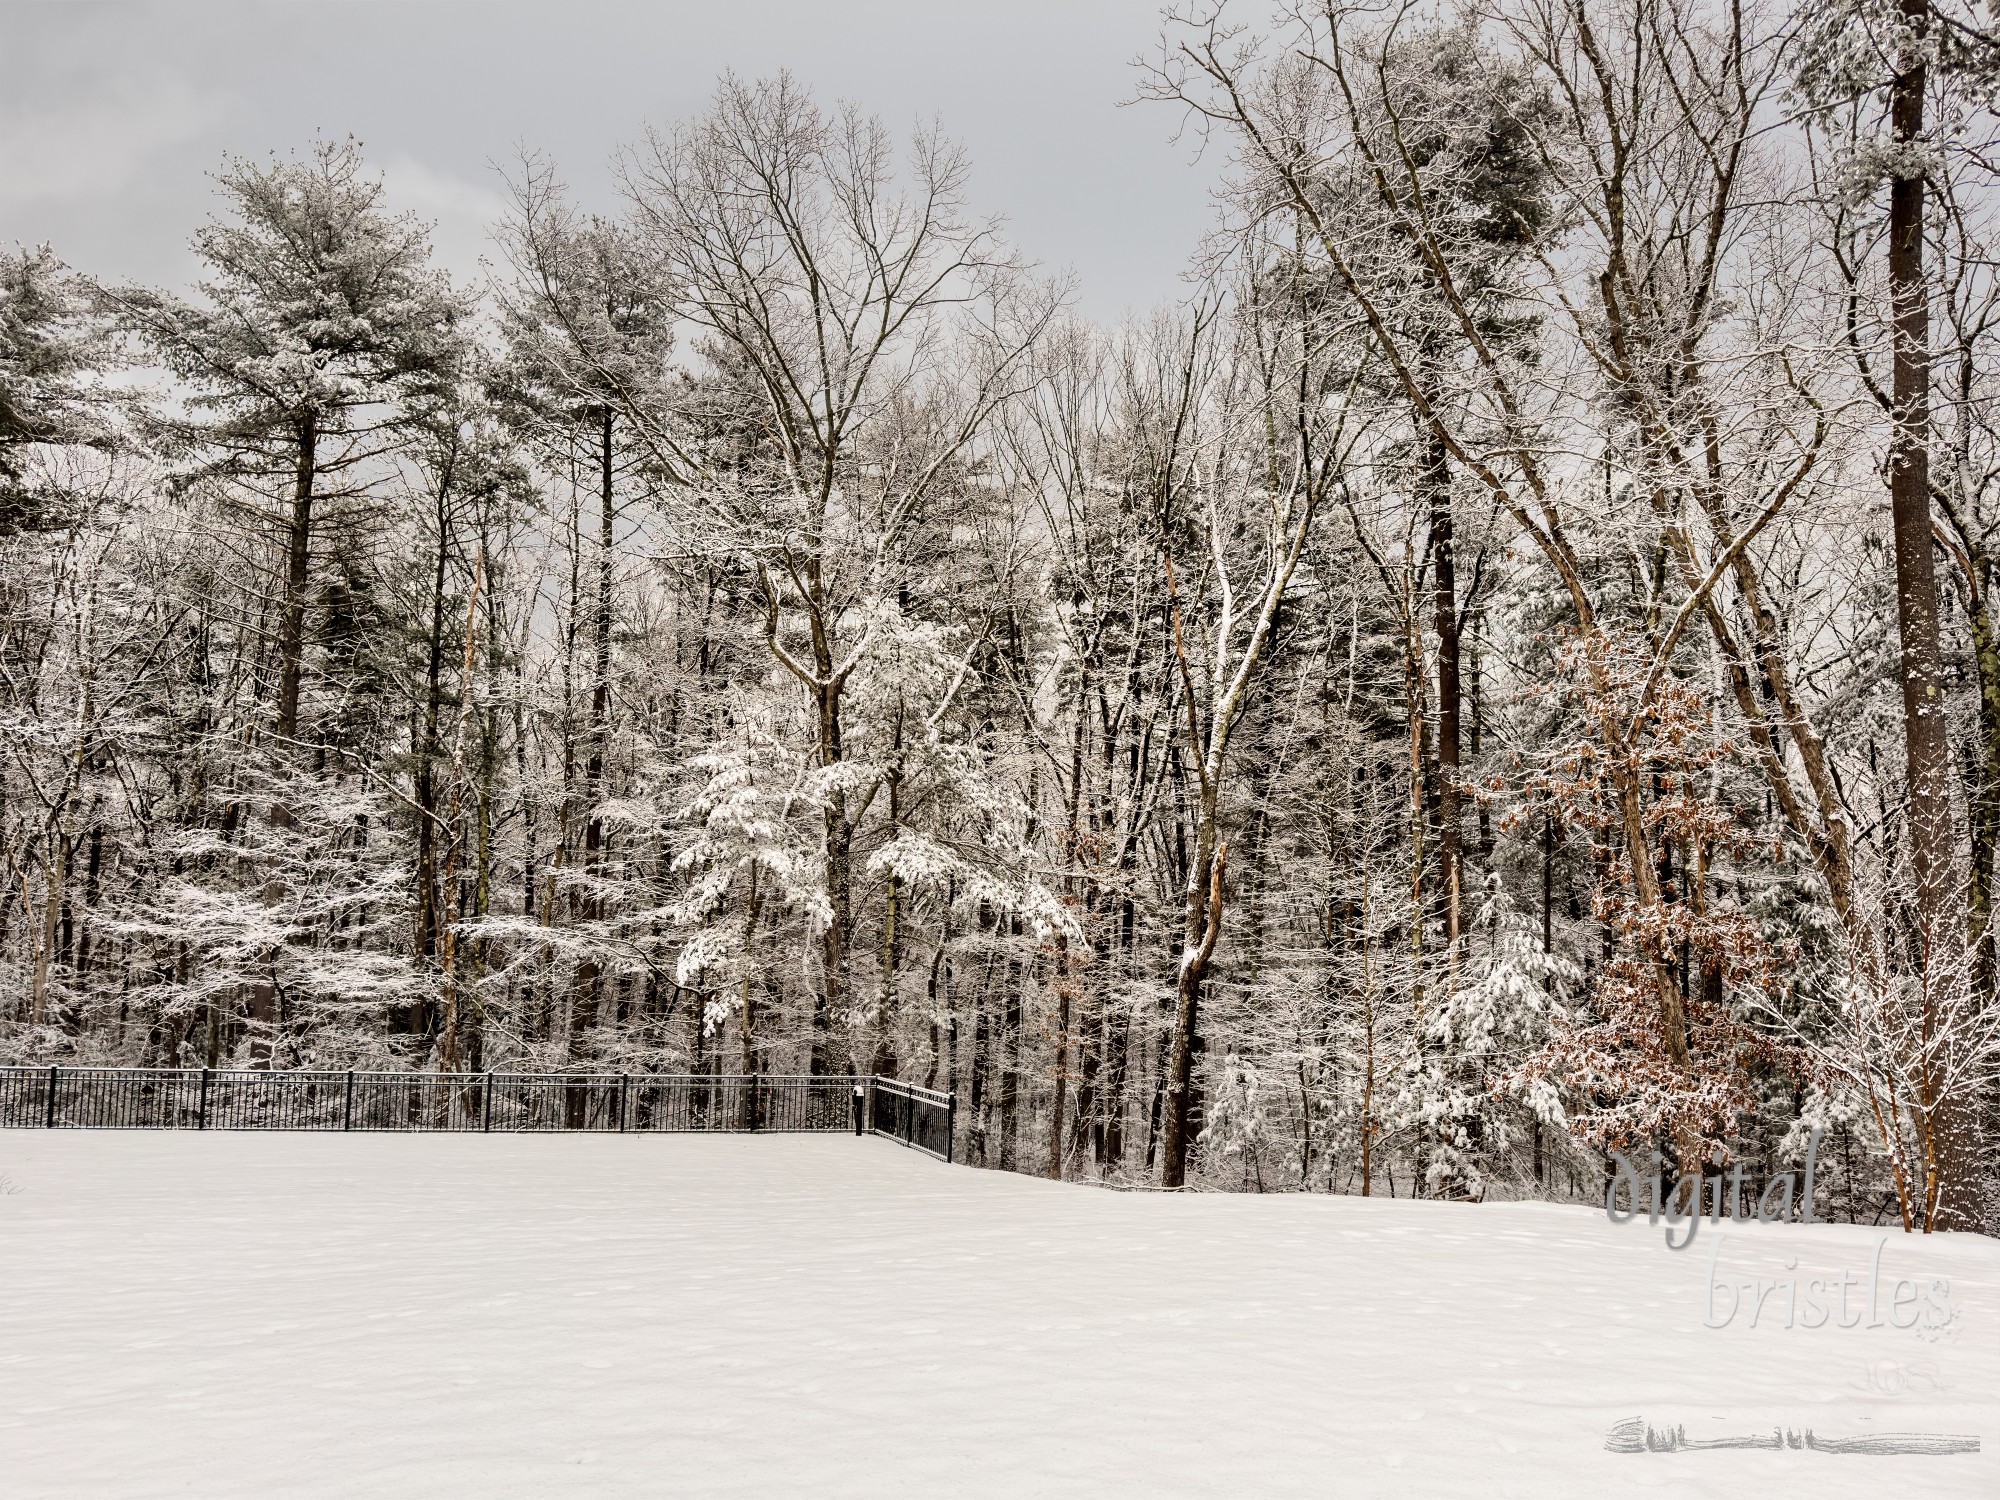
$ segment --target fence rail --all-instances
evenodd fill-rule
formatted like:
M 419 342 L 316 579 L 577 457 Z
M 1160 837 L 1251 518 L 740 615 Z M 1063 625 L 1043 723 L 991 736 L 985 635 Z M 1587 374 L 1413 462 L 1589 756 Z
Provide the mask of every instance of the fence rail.
M 867 1081 L 869 1126 L 874 1134 L 892 1137 L 950 1163 L 955 1123 L 955 1096 L 892 1079 L 875 1077 Z
M 219 1130 L 394 1131 L 802 1132 L 865 1131 L 894 1138 L 950 1161 L 952 1096 L 889 1079 L 867 1076 L 468 1073 L 0 1067 L 0 1128 L 115 1128 Z

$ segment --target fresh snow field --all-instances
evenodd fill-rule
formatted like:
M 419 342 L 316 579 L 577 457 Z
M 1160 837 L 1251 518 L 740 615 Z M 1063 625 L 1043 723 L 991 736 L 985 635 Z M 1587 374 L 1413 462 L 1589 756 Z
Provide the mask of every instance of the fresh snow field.
M 1785 1327 L 1778 1295 L 1757 1327 L 1704 1328 L 1713 1229 L 1671 1254 L 1656 1230 L 1577 1207 L 1111 1192 L 943 1165 L 886 1141 L 848 1137 L 382 1136 L 0 1131 L 0 1495 L 137 1497 L 998 1496 L 1609 1496 L 1625 1489 L 1780 1496 L 2000 1496 L 2000 1243 L 1969 1237 L 1889 1238 L 1882 1261 L 1884 1315 L 1895 1277 L 1948 1277 L 1956 1321 L 1941 1332 Z M 1982 1437 L 1979 1454 L 1878 1456 L 1810 1450 L 1608 1453 L 1612 1425 L 1635 1416 L 1693 1439 L 1811 1428 L 1823 1438 L 1922 1431 Z M 1879 1235 L 1856 1227 L 1722 1229 L 1721 1276 L 1866 1275 Z

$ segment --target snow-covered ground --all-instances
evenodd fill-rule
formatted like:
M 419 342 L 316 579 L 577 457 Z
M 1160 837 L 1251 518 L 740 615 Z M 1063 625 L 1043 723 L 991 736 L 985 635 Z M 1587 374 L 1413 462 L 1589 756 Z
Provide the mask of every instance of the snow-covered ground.
M 1783 1294 L 1767 1300 L 1760 1324 L 1705 1328 L 1713 1231 L 1674 1254 L 1642 1222 L 1615 1228 L 1589 1209 L 1320 1198 L 1120 1194 L 941 1165 L 888 1142 L 847 1137 L 444 1137 L 0 1132 L 0 1494 L 7 1496 L 455 1496 L 1606 1496 L 1624 1488 L 1782 1496 L 2000 1496 L 2000 1242 L 1890 1236 L 1881 1258 L 1883 1317 L 1896 1279 L 1946 1277 L 1956 1321 L 1941 1332 L 1783 1327 Z M 1742 1280 L 1868 1274 L 1879 1235 L 1849 1227 L 1723 1229 L 1718 1275 Z M 1818 1439 L 1917 1431 L 1982 1437 L 1979 1454 L 1883 1457 L 1802 1449 L 1609 1453 L 1613 1425 L 1633 1417 L 1696 1439 L 1812 1429 Z

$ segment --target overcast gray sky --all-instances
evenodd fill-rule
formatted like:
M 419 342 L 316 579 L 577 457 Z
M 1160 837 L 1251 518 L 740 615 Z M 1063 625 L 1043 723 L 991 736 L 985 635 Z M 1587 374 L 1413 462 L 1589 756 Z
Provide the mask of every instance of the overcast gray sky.
M 859 0 L 531 4 L 390 2 L 370 4 L 141 5 L 8 3 L 0 15 L 0 241 L 48 242 L 70 263 L 100 276 L 177 285 L 192 276 L 187 237 L 213 205 L 208 177 L 223 155 L 290 150 L 320 131 L 359 136 L 397 203 L 438 221 L 437 252 L 455 271 L 472 272 L 500 198 L 492 165 L 523 144 L 550 152 L 587 206 L 612 211 L 606 160 L 618 144 L 701 108 L 725 68 L 750 77 L 790 67 L 824 99 L 849 98 L 901 128 L 934 116 L 972 152 L 975 207 L 1006 215 L 1013 240 L 1045 266 L 1074 268 L 1084 309 L 1106 320 L 1183 294 L 1179 273 L 1208 219 L 1206 191 L 1216 169 L 1173 138 L 1179 120 L 1162 105 L 1118 106 L 1135 91 L 1131 59 L 1154 45 L 1160 0 Z

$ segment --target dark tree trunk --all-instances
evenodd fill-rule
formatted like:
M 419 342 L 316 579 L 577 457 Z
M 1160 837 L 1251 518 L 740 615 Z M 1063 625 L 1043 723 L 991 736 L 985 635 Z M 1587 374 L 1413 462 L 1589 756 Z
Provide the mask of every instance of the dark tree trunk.
M 1432 557 L 1435 629 L 1438 637 L 1437 676 L 1438 699 L 1436 748 L 1440 829 L 1440 882 L 1445 905 L 1447 950 L 1453 952 L 1461 929 L 1462 879 L 1462 829 L 1460 783 L 1461 711 L 1460 643 L 1456 588 L 1453 521 L 1447 456 L 1441 441 L 1433 434 L 1427 439 L 1428 453 L 1422 484 L 1427 496 Z
M 1110 1169 L 1123 1168 L 1125 1152 L 1125 1099 L 1130 1060 L 1130 1010 L 1122 1003 L 1105 1008 L 1105 1072 L 1103 1112 L 1104 1126 L 1099 1166 Z M 1128 980 L 1136 935 L 1136 905 L 1129 897 L 1120 902 L 1119 949 L 1119 974 Z
M 600 502 L 598 536 L 599 554 L 593 617 L 593 668 L 583 792 L 587 807 L 583 846 L 583 872 L 586 883 L 578 914 L 583 923 L 594 923 L 603 917 L 604 903 L 594 884 L 603 878 L 604 828 L 601 810 L 609 740 L 615 532 L 613 414 L 607 407 L 600 415 Z M 598 1024 L 603 984 L 602 968 L 595 956 L 587 953 L 579 964 L 573 982 L 571 1026 L 573 1040 L 579 1040 Z
M 310 552 L 316 472 L 318 429 L 316 416 L 309 411 L 298 419 L 295 436 L 297 448 L 293 502 L 286 530 L 286 575 L 279 636 L 279 685 L 273 733 L 284 746 L 298 737 L 310 572 Z
M 286 530 L 285 588 L 279 628 L 279 684 L 273 731 L 281 761 L 289 761 L 298 738 L 310 575 L 311 538 L 319 431 L 315 415 L 309 410 L 298 419 L 295 434 L 297 448 L 293 502 Z M 276 974 L 272 968 L 266 977 L 251 986 L 248 1001 L 252 1064 L 270 1065 L 278 1013 Z M 273 801 L 268 819 L 275 828 L 287 829 L 293 826 L 292 813 L 281 797 Z M 264 901 L 273 906 L 283 899 L 283 887 L 275 881 L 266 884 Z
M 439 879 L 439 792 L 437 771 L 441 760 L 442 669 L 445 655 L 445 595 L 448 565 L 448 479 L 438 484 L 435 549 L 433 561 L 422 725 L 418 731 L 417 762 L 412 784 L 416 815 L 416 935 L 418 954 L 428 963 L 439 957 L 444 900 Z M 419 999 L 391 1019 L 398 1029 L 421 1035 L 431 1028 L 426 1003 Z
M 1194 1096 L 1194 1061 L 1199 1050 L 1200 1000 L 1204 979 L 1219 936 L 1227 845 L 1208 847 L 1216 815 L 1212 806 L 1204 807 L 1202 829 L 1186 893 L 1182 952 L 1177 966 L 1175 1018 L 1164 1093 L 1161 1138 L 1161 1185 L 1169 1189 L 1184 1186 L 1189 1149 L 1198 1130 L 1198 1108 Z
M 1888 272 L 1894 333 L 1893 417 L 1888 466 L 1894 538 L 1909 804 L 1908 823 L 1927 1010 L 1949 1012 L 1954 991 L 1965 984 L 1962 919 L 1954 867 L 1955 846 L 1929 478 L 1929 301 L 1924 268 L 1926 182 L 1921 173 L 1893 177 L 1890 189 Z M 1930 1228 L 1972 1228 L 1978 1217 L 1973 1195 L 1970 1114 L 1956 1096 L 1928 1091 L 1920 1101 L 1934 1145 L 1936 1168 Z M 1914 148 L 1924 140 L 1927 71 L 1920 48 L 1911 50 L 1891 87 L 1892 134 Z M 1902 0 L 1902 17 L 1921 38 L 1932 24 L 1928 0 Z
M 599 413 L 600 500 L 598 533 L 599 557 L 592 620 L 592 678 L 582 793 L 586 807 L 582 857 L 583 889 L 575 907 L 578 924 L 594 924 L 603 916 L 604 904 L 595 884 L 602 878 L 604 828 L 600 809 L 609 739 L 614 521 L 614 417 L 609 407 Z M 569 1024 L 569 1048 L 574 1055 L 599 1022 L 603 988 L 602 966 L 593 952 L 586 951 L 572 976 Z M 573 1128 L 583 1125 L 587 1102 L 584 1089 L 566 1091 L 565 1121 Z
M 1019 955 L 1020 917 L 1014 916 L 1005 923 L 1009 946 L 1006 963 L 1001 1032 L 999 1042 L 1000 1067 L 998 1085 L 998 1163 L 1002 1170 L 1014 1170 L 1017 1164 L 1018 1137 L 1022 1067 L 1022 1030 L 1023 990 L 1027 976 Z
M 843 795 L 835 793 L 829 800 L 825 817 L 827 894 L 831 917 L 821 937 L 821 984 L 815 994 L 811 1023 L 811 1072 L 816 1075 L 833 1072 L 832 1026 L 848 1009 L 849 954 L 851 934 L 851 871 L 854 830 Z M 838 761 L 837 747 L 829 764 Z
M 990 1038 L 991 919 L 983 906 L 979 923 L 982 936 L 988 940 L 988 955 L 976 997 L 968 1083 L 968 1152 L 972 1159 L 982 1166 L 987 1164 L 989 1147 L 986 1117 Z
M 1980 694 L 1978 763 L 1973 774 L 1968 811 L 1970 842 L 1967 889 L 1968 935 L 1973 946 L 1972 981 L 1977 1002 L 1982 1007 L 1996 1003 L 1996 980 L 2000 980 L 2000 949 L 1995 947 L 1993 882 L 1996 856 L 2000 856 L 2000 621 L 1994 617 L 1992 569 L 1984 557 L 1978 557 L 1969 585 L 1971 604 L 1969 620 Z

